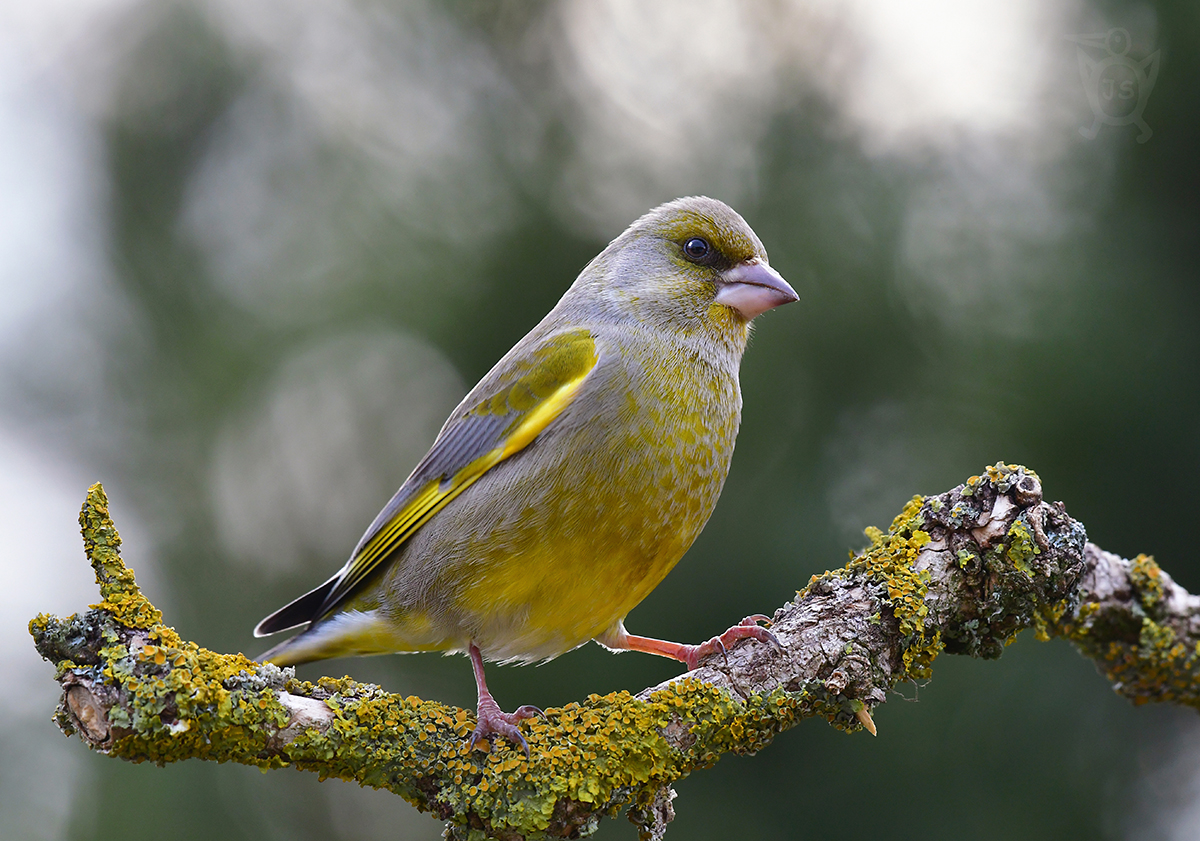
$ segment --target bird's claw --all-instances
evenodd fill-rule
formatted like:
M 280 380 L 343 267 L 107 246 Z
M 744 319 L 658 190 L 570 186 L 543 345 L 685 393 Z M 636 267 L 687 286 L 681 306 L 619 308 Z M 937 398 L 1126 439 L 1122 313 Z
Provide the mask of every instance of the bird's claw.
M 785 649 L 775 634 L 767 628 L 759 627 L 759 623 L 773 624 L 773 618 L 760 614 L 756 614 L 743 619 L 739 625 L 755 627 L 760 634 L 753 634 L 753 638 L 770 645 L 777 653 L 783 653 Z
M 758 623 L 763 622 L 771 622 L 770 618 L 761 614 L 756 614 L 747 617 L 723 633 L 697 646 L 688 646 L 684 654 L 684 661 L 688 667 L 689 671 L 697 668 L 701 660 L 719 651 L 727 659 L 727 651 L 728 647 L 743 639 L 753 639 L 772 646 L 776 651 L 783 652 L 783 646 L 772 632 Z
M 468 750 L 474 750 L 479 742 L 487 742 L 489 750 L 492 737 L 501 736 L 522 749 L 528 759 L 531 755 L 527 741 L 516 725 L 519 721 L 536 716 L 545 717 L 545 713 L 538 707 L 531 705 L 524 705 L 512 713 L 504 713 L 493 703 L 481 705 L 478 714 L 477 725 L 468 741 Z

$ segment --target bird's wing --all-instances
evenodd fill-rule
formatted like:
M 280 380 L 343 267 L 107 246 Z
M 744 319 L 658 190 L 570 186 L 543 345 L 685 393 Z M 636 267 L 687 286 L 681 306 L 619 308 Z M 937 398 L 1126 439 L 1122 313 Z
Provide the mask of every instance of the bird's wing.
M 553 336 L 528 353 L 506 361 L 484 379 L 465 407 L 461 407 L 442 430 L 433 446 L 365 533 L 345 567 L 323 585 L 261 621 L 255 635 L 264 635 L 322 618 L 344 603 L 382 562 L 394 553 L 415 531 L 494 466 L 525 448 L 569 406 L 599 359 L 594 338 L 587 330 L 578 329 Z

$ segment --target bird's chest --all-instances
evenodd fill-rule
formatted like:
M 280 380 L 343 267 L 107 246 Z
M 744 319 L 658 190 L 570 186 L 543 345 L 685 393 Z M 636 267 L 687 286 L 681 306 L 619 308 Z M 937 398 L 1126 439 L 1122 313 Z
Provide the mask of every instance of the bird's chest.
M 659 556 L 672 565 L 698 535 L 716 503 L 727 474 L 740 419 L 740 395 L 736 377 L 704 362 L 687 356 L 629 366 L 623 401 L 613 421 L 612 463 L 609 478 L 612 488 L 623 496 L 617 504 L 626 514 L 617 520 L 623 538 L 647 557 Z

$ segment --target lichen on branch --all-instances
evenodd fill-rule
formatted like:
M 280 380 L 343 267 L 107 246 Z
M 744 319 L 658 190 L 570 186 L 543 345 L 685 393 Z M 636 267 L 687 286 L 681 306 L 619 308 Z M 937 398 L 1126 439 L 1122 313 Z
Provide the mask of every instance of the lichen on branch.
M 119 554 L 120 541 L 101 486 L 91 487 L 79 521 L 103 600 L 84 614 L 61 619 L 41 614 L 29 624 L 39 652 L 55 665 L 64 693 L 55 720 L 97 750 L 131 761 L 228 760 L 270 768 L 291 766 L 392 791 L 448 822 L 450 838 L 545 838 L 587 835 L 604 818 L 626 810 L 646 838 L 660 838 L 672 814 L 670 784 L 730 753 L 754 753 L 803 718 L 818 715 L 847 732 L 873 726 L 870 710 L 899 682 L 927 679 L 940 652 L 995 658 L 1022 628 L 1069 638 L 1137 703 L 1154 700 L 1199 706 L 1200 599 L 1183 591 L 1149 557 L 1126 561 L 1087 544 L 1083 528 L 1058 504 L 1045 503 L 1036 473 L 1000 463 L 943 495 L 913 498 L 886 532 L 868 529 L 870 545 L 844 567 L 815 577 L 774 615 L 772 628 L 783 650 L 747 640 L 682 677 L 640 692 L 594 695 L 523 723 L 532 757 L 500 741 L 490 753 L 466 749 L 474 713 L 428 700 L 398 696 L 348 678 L 298 681 L 291 670 L 212 651 L 181 639 L 143 595 Z
M 1084 655 L 1094 660 L 1116 690 L 1137 705 L 1153 702 L 1173 703 L 1200 709 L 1200 596 L 1189 594 L 1146 554 L 1127 560 L 1087 544 L 1088 567 L 1080 589 L 1086 595 L 1078 610 L 1061 617 L 1055 631 L 1075 644 Z

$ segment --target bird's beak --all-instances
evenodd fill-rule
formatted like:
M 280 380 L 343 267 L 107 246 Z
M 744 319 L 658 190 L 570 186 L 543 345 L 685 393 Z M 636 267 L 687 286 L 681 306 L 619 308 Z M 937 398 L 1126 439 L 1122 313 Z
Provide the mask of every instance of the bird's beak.
M 777 271 L 756 258 L 738 264 L 721 273 L 722 280 L 715 299 L 719 303 L 736 309 L 747 321 L 772 308 L 798 300 L 798 295 Z

